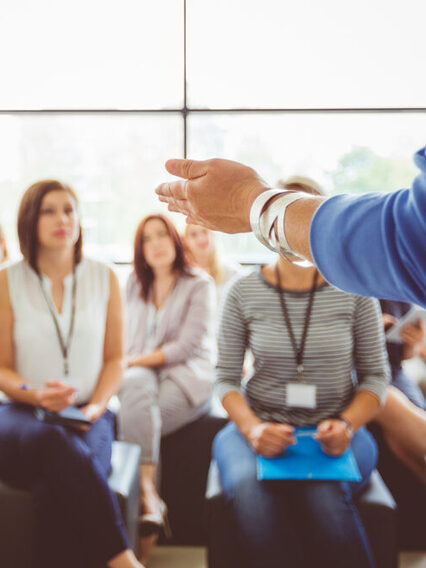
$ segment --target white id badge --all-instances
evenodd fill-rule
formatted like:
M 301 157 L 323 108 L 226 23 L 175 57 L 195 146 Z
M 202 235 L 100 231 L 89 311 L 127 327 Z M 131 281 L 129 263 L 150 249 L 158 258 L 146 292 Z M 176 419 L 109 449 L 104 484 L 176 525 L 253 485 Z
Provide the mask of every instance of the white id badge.
M 287 383 L 286 398 L 286 402 L 287 406 L 292 407 L 307 408 L 316 409 L 316 386 L 311 384 L 301 383 Z

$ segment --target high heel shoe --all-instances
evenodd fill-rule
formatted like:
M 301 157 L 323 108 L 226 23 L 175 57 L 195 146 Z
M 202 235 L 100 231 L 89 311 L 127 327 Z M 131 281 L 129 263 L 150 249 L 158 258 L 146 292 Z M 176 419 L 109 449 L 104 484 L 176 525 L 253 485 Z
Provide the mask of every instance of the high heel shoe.
M 161 500 L 159 504 L 159 511 L 152 513 L 142 513 L 139 517 L 139 536 L 144 537 L 162 533 L 167 540 L 170 539 L 172 535 L 170 525 L 168 518 L 168 512 L 166 504 Z

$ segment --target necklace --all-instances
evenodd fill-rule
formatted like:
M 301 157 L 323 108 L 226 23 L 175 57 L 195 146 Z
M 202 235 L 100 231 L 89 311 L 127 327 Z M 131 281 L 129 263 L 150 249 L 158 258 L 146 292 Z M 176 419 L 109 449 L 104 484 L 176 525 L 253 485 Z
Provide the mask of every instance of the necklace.
M 74 266 L 73 271 L 72 292 L 71 315 L 68 333 L 66 338 L 63 337 L 60 327 L 58 319 L 56 316 L 55 309 L 51 301 L 44 288 L 41 275 L 39 275 L 39 279 L 41 290 L 53 321 L 58 340 L 63 358 L 64 374 L 67 377 L 69 373 L 69 366 L 68 359 L 74 328 L 76 308 L 76 290 L 77 286 L 76 271 Z
M 303 359 L 307 334 L 310 322 L 314 296 L 316 289 L 318 277 L 318 272 L 316 269 L 314 274 L 308 302 L 305 313 L 305 318 L 303 331 L 301 341 L 299 347 L 297 344 L 293 329 L 291 323 L 289 314 L 285 298 L 284 290 L 281 287 L 281 279 L 278 267 L 276 267 L 275 270 L 277 283 L 276 288 L 279 295 L 281 307 L 283 315 L 289 335 L 295 357 L 298 377 L 299 381 L 303 379 L 303 370 L 304 372 Z

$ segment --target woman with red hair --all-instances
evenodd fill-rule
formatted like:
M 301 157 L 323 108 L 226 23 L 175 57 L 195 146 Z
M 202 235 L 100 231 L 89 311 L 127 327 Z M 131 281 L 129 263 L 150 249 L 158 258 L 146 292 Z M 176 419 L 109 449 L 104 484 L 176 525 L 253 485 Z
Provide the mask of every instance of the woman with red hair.
M 142 449 L 140 473 L 142 494 L 141 503 L 140 532 L 145 536 L 157 535 L 163 527 L 166 507 L 157 493 L 155 482 L 161 436 L 173 432 L 206 412 L 211 391 L 214 370 L 213 361 L 215 342 L 211 313 L 214 309 L 214 286 L 211 278 L 202 272 L 190 267 L 186 260 L 182 241 L 172 223 L 164 215 L 149 215 L 142 220 L 136 232 L 134 247 L 134 268 L 127 285 L 127 311 L 126 344 L 128 361 L 120 396 L 121 401 L 120 426 L 123 439 L 140 445 Z

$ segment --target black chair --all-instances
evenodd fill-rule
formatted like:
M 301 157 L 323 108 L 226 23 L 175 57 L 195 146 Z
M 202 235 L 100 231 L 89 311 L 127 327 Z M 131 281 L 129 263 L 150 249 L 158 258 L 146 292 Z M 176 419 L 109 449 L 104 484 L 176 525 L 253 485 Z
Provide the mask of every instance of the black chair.
M 401 461 L 396 458 L 389 448 L 378 425 L 373 423 L 369 425 L 369 429 L 375 438 L 379 449 L 378 470 L 390 492 L 394 498 L 397 504 L 396 516 L 397 536 L 396 535 L 398 549 L 406 551 L 426 551 L 426 487 Z
M 396 528 L 395 504 L 393 499 L 378 473 L 374 471 L 369 485 L 357 499 L 356 503 L 370 542 L 376 562 L 376 568 L 397 568 L 397 554 L 395 534 Z M 220 483 L 216 464 L 212 462 L 209 473 L 206 498 L 207 502 L 206 507 L 207 532 L 209 536 L 208 547 L 208 568 L 244 568 L 242 557 L 238 544 L 235 526 Z
M 34 517 L 32 499 L 28 492 L 12 488 L 0 482 L 0 568 L 32 568 L 32 557 Z M 139 503 L 139 470 L 140 450 L 138 446 L 122 442 L 113 442 L 111 463 L 112 469 L 109 478 L 109 485 L 116 495 L 126 527 L 129 540 L 133 549 L 137 551 L 137 538 Z
M 203 520 L 207 479 L 211 457 L 211 446 L 214 438 L 218 431 L 226 425 L 227 419 L 207 414 L 162 439 L 161 450 L 161 481 L 160 492 L 168 507 L 172 538 L 166 544 L 192 546 L 204 546 L 208 543 Z

